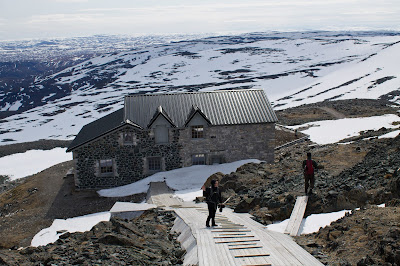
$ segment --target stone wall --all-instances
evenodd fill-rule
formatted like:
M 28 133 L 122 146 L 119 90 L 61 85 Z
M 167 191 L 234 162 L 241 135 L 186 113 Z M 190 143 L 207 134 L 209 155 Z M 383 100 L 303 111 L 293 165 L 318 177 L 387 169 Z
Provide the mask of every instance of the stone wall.
M 220 163 L 229 162 L 245 159 L 258 159 L 270 162 L 274 161 L 275 128 L 273 123 L 266 124 L 235 125 L 225 126 L 212 126 L 204 128 L 204 139 L 192 139 L 190 127 L 182 129 L 169 128 L 169 143 L 163 144 L 155 144 L 153 130 L 141 130 L 129 125 L 114 131 L 86 144 L 74 149 L 75 171 L 75 182 L 77 189 L 97 189 L 114 187 L 129 184 L 144 178 L 154 173 L 148 170 L 147 163 L 147 158 L 154 157 L 160 157 L 162 162 L 162 170 L 166 171 L 192 165 L 192 154 L 206 154 L 206 164 L 212 164 L 214 160 Z M 113 173 L 104 174 L 100 173 L 99 161 L 105 159 L 113 159 Z M 123 144 L 123 132 L 133 132 L 135 137 L 133 144 Z
M 266 123 L 264 124 L 232 125 L 224 126 L 212 126 L 204 128 L 204 138 L 200 139 L 192 139 L 190 127 L 181 130 L 180 134 L 179 143 L 182 148 L 180 152 L 184 167 L 192 165 L 192 155 L 199 154 L 206 154 L 206 163 L 211 165 L 213 158 L 220 157 L 222 162 L 231 162 L 244 159 L 258 159 L 273 163 L 274 159 L 275 133 L 275 123 Z
M 141 130 L 128 125 L 99 138 L 74 150 L 75 170 L 75 184 L 78 189 L 97 189 L 114 187 L 129 184 L 144 178 L 152 173 L 145 171 L 146 167 L 145 165 L 147 157 L 159 157 L 163 158 L 163 170 L 170 170 L 178 168 L 182 165 L 179 153 L 179 146 L 178 141 L 179 135 L 179 131 L 175 129 L 169 129 L 169 143 L 163 144 L 154 144 L 154 135 L 151 130 Z M 113 168 L 114 172 L 111 174 L 101 174 L 99 168 L 99 161 L 103 159 L 113 159 Z M 135 140 L 133 144 L 124 144 L 122 138 L 123 132 L 134 132 L 135 136 Z

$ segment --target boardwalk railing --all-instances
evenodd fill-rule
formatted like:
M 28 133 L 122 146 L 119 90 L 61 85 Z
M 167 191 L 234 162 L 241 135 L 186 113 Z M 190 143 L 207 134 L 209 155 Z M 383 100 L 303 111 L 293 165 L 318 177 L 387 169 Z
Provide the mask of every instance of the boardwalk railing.
M 296 144 L 299 143 L 303 142 L 309 139 L 309 135 L 306 136 L 301 138 L 300 138 L 290 142 L 284 144 L 274 148 L 276 149 L 274 150 L 280 150 L 280 149 L 288 147 Z
M 289 147 L 298 143 L 304 142 L 304 141 L 308 140 L 310 136 L 306 134 L 302 133 L 305 136 L 295 140 L 291 141 L 279 146 L 275 147 L 275 150 L 279 150 L 283 148 Z M 290 129 L 282 125 L 278 124 L 276 124 L 276 127 L 278 127 L 285 131 L 287 131 L 295 133 L 295 130 Z

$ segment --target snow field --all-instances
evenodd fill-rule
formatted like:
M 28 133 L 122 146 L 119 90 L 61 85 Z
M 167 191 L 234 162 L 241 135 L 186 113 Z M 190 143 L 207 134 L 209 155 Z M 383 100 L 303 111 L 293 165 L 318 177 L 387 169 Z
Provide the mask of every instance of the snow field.
M 164 172 L 160 172 L 131 184 L 114 188 L 99 190 L 98 194 L 103 197 L 122 197 L 140 193 L 146 193 L 148 189 L 150 182 L 156 182 L 165 181 L 169 187 L 175 190 L 175 195 L 185 201 L 193 201 L 197 196 L 202 196 L 202 192 L 201 188 L 208 177 L 215 173 L 220 172 L 227 174 L 236 171 L 237 168 L 247 163 L 260 163 L 260 161 L 255 159 L 250 159 L 248 160 L 243 160 L 230 163 L 215 165 L 198 165 L 176 169 Z
M 15 180 L 24 177 L 35 174 L 48 168 L 56 164 L 67 161 L 72 160 L 72 153 L 66 153 L 66 148 L 56 148 L 49 150 L 29 150 L 23 153 L 14 154 L 0 158 L 0 175 L 9 175 L 11 180 Z
M 317 214 L 313 214 L 303 219 L 302 223 L 299 230 L 299 234 L 308 234 L 318 232 L 319 229 L 329 225 L 333 222 L 345 216 L 346 212 L 352 212 L 349 210 L 344 210 L 336 212 Z M 268 225 L 267 228 L 269 230 L 284 233 L 287 225 L 290 219 L 286 219 L 286 220 Z
M 37 140 L 41 138 L 62 139 L 71 139 L 86 124 L 123 106 L 123 95 L 140 92 L 153 92 L 154 88 L 161 87 L 160 91 L 176 92 L 176 86 L 194 86 L 207 83 L 215 85 L 201 89 L 206 91 L 222 89 L 229 89 L 248 86 L 254 89 L 264 89 L 269 99 L 277 110 L 321 101 L 337 97 L 337 99 L 364 98 L 375 99 L 400 87 L 400 80 L 397 69 L 397 63 L 400 59 L 400 44 L 392 44 L 398 42 L 400 36 L 388 36 L 357 34 L 351 36 L 347 33 L 342 34 L 325 32 L 327 33 L 289 33 L 273 34 L 276 38 L 266 38 L 266 34 L 249 34 L 249 36 L 261 36 L 259 40 L 237 43 L 224 37 L 147 47 L 133 51 L 124 52 L 114 55 L 109 54 L 94 58 L 75 66 L 70 76 L 62 77 L 58 84 L 72 86 L 77 80 L 94 78 L 92 71 L 108 72 L 117 70 L 116 80 L 100 89 L 88 82 L 70 93 L 72 94 L 22 113 L 5 118 L 7 123 L 1 124 L 0 131 L 4 131 L 0 138 L 9 140 L 2 144 L 24 142 Z M 95 109 L 99 104 L 106 105 L 110 104 L 110 109 L 103 110 Z M 73 67 L 52 75 L 48 79 L 62 73 L 69 73 Z M 195 57 L 180 55 L 181 52 L 196 53 Z M 240 69 L 244 69 L 250 72 L 233 73 Z M 134 68 L 124 68 L 128 62 Z M 7 103 L 5 109 L 9 109 L 13 103 Z M 392 101 L 400 102 L 399 96 Z M 91 67 L 87 66 L 88 62 L 92 62 Z M 242 82 L 237 84 L 230 80 Z M 130 81 L 138 81 L 131 85 Z
M 400 119 L 399 115 L 389 114 L 387 115 L 358 118 L 347 118 L 335 120 L 328 120 L 312 122 L 301 125 L 294 126 L 290 126 L 287 128 L 296 129 L 300 129 L 303 133 L 310 135 L 310 140 L 321 145 L 335 143 L 343 139 L 360 135 L 360 131 L 373 130 L 378 130 L 383 127 L 392 129 L 399 128 L 399 125 L 393 125 L 394 121 L 399 123 Z M 399 131 L 397 130 L 380 137 L 395 137 L 398 135 Z M 301 128 L 307 128 L 306 130 L 301 130 Z

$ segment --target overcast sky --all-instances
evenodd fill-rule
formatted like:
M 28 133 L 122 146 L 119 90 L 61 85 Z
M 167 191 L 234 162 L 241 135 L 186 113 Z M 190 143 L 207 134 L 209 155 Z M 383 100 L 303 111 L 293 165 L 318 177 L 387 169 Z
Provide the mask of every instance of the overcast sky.
M 8 40 L 28 38 L 59 37 L 84 36 L 99 34 L 126 34 L 130 35 L 184 33 L 225 33 L 267 31 L 332 30 L 400 30 L 400 0 L 250 0 L 246 1 L 242 0 L 201 0 L 197 1 L 181 0 L 38 0 L 0 0 L 0 40 Z

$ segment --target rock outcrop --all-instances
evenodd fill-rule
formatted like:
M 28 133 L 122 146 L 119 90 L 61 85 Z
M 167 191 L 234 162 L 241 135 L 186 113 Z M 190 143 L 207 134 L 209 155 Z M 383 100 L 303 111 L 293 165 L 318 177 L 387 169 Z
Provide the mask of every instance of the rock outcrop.
M 29 247 L 18 250 L 0 250 L 0 265 L 69 265 L 74 264 L 97 265 L 175 265 L 182 264 L 184 251 L 180 248 L 180 244 L 176 240 L 176 235 L 170 232 L 175 216 L 173 212 L 149 210 L 141 216 L 130 221 L 116 218 L 112 218 L 109 222 L 102 222 L 93 227 L 90 231 L 85 232 L 67 233 L 62 234 L 59 239 L 55 243 L 37 247 Z

